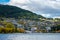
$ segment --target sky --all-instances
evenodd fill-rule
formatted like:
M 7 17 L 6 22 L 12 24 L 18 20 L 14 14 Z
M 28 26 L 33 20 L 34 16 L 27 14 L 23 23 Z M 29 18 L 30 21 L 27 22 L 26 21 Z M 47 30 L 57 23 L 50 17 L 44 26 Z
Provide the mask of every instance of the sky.
M 0 4 L 10 5 L 19 7 L 33 12 L 37 14 L 41 15 L 48 18 L 60 18 L 60 0 L 0 0 Z

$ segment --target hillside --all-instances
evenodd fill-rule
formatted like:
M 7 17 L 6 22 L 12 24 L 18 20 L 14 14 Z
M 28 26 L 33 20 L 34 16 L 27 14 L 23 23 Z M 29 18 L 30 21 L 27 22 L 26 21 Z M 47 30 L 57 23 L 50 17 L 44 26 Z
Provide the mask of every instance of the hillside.
M 39 18 L 45 18 L 43 16 L 39 15 L 36 14 L 27 10 L 22 9 L 14 6 L 4 5 L 0 5 L 0 17 L 4 17 L 13 18 L 29 18 L 33 19 L 34 17 L 34 19 Z

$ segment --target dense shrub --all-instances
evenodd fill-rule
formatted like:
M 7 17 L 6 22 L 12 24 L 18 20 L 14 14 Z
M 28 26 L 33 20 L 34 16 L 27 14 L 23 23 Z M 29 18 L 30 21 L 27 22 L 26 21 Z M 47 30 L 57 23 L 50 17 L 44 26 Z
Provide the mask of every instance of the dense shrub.
M 26 31 L 22 28 L 18 28 L 17 31 L 21 33 L 24 33 Z

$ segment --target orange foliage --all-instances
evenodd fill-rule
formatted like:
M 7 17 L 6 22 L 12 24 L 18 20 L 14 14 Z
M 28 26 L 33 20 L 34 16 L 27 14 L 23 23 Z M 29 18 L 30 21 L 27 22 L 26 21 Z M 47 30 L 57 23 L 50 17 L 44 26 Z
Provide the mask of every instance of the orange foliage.
M 17 31 L 21 33 L 24 33 L 26 31 L 22 28 L 18 28 Z

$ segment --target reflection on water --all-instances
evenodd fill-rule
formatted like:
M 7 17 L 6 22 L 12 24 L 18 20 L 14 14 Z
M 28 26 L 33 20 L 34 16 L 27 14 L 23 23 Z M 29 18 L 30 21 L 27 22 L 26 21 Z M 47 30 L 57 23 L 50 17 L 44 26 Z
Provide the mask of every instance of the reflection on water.
M 23 34 L 17 33 L 15 34 L 0 34 L 0 40 L 60 40 L 60 34 L 56 33 L 55 34 L 53 33 L 49 34 L 51 33 L 46 33 L 34 34 Z

